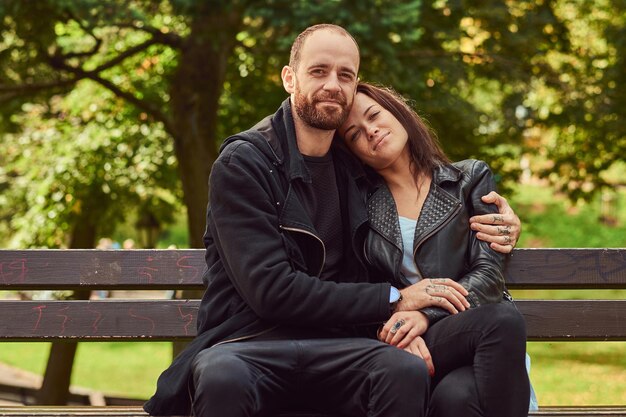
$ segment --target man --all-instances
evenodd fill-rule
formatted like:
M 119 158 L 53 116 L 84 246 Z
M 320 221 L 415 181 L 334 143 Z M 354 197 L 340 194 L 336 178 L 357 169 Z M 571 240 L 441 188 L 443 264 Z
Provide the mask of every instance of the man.
M 264 119 L 251 129 L 227 139 L 211 171 L 210 198 L 205 236 L 207 270 L 203 277 L 207 287 L 198 315 L 198 336 L 159 379 L 157 393 L 144 407 L 150 414 L 189 414 L 192 408 L 195 416 L 242 416 L 263 415 L 282 408 L 289 399 L 308 402 L 308 406 L 349 415 L 391 416 L 425 416 L 429 391 L 427 369 L 422 359 L 371 338 L 355 337 L 366 327 L 388 320 L 401 296 L 410 300 L 418 295 L 410 287 L 399 292 L 388 283 L 370 280 L 360 257 L 367 217 L 357 164 L 352 156 L 331 146 L 334 133 L 348 115 L 355 92 L 360 57 L 356 42 L 341 26 L 319 25 L 306 29 L 293 43 L 289 66 L 284 67 L 281 74 L 285 90 L 290 94 L 275 114 Z M 434 295 L 442 307 L 454 312 L 466 309 L 465 289 L 451 280 Z M 503 221 L 515 217 L 509 212 L 499 223 L 502 230 L 510 226 L 516 240 L 517 224 Z

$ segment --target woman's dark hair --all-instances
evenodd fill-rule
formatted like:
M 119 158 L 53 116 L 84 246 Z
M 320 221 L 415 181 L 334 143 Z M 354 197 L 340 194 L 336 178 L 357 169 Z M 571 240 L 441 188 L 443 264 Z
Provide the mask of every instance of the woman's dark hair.
M 408 144 L 411 157 L 411 170 L 416 179 L 421 172 L 430 175 L 435 167 L 450 162 L 449 158 L 445 155 L 438 142 L 436 134 L 432 130 L 408 103 L 406 99 L 392 89 L 387 87 L 383 87 L 363 82 L 360 82 L 357 87 L 357 93 L 362 93 L 368 96 L 396 117 L 406 130 L 408 134 Z

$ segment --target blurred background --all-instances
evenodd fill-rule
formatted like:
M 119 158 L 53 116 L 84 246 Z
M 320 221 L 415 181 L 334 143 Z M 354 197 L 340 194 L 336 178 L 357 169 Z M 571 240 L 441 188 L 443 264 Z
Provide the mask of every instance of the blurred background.
M 123 0 L 0 0 L 0 248 L 133 248 L 202 247 L 210 170 L 222 140 L 274 112 L 285 97 L 279 71 L 287 63 L 290 45 L 297 34 L 311 24 L 326 22 L 342 25 L 355 36 L 361 47 L 361 79 L 391 86 L 411 100 L 415 108 L 433 127 L 451 159 L 479 158 L 488 162 L 497 175 L 500 189 L 523 221 L 523 235 L 518 247 L 626 247 L 626 88 L 626 0 L 505 0 L 365 1 Z M 587 404 L 626 404 L 626 343 L 528 343 L 533 363 L 531 375 L 541 405 L 570 403 L 574 397 Z M 170 344 L 81 344 L 72 380 L 75 385 L 146 399 L 153 391 L 156 378 L 171 360 Z M 38 375 L 44 372 L 48 346 L 11 343 L 0 347 L 0 361 Z M 579 291 L 560 292 L 549 297 L 576 298 Z M 625 291 L 615 290 L 601 297 L 625 298 Z

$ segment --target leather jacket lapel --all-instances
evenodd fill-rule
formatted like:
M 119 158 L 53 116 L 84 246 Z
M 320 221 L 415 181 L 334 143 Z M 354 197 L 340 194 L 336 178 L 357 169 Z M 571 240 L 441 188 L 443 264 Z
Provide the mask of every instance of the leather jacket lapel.
M 448 221 L 453 217 L 455 211 L 459 210 L 461 201 L 449 194 L 439 187 L 439 185 L 433 182 L 422 208 L 415 231 L 413 252 L 417 249 L 422 242 L 434 233 Z

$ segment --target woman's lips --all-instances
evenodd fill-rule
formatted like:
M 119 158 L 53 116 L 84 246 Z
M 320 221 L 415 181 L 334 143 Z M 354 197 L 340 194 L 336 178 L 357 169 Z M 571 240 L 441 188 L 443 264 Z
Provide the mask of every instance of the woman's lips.
M 388 132 L 384 134 L 375 142 L 373 149 L 375 152 L 378 147 L 389 134 L 389 132 Z

